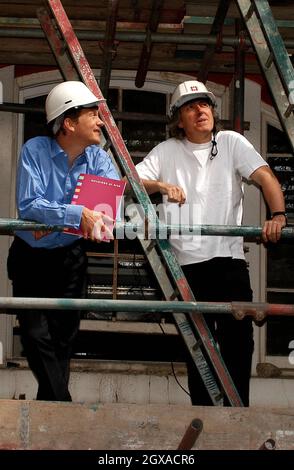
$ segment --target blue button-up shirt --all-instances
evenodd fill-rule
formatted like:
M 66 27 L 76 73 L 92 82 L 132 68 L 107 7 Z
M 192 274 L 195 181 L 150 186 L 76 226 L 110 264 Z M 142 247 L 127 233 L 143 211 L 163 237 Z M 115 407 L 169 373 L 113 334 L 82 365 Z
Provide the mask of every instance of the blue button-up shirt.
M 88 146 L 82 154 L 74 161 L 73 166 L 69 168 L 67 155 L 59 145 L 56 140 L 48 137 L 36 137 L 27 141 L 22 148 L 19 161 L 17 179 L 17 202 L 19 217 L 23 219 L 32 220 L 50 225 L 62 225 L 74 228 L 79 228 L 83 206 L 79 205 L 70 205 L 78 177 L 82 173 L 91 174 L 114 179 L 120 179 L 109 155 L 97 145 Z M 52 248 L 69 245 L 77 239 L 75 236 L 61 232 L 53 232 L 36 241 L 32 232 L 18 231 L 17 235 L 33 247 Z

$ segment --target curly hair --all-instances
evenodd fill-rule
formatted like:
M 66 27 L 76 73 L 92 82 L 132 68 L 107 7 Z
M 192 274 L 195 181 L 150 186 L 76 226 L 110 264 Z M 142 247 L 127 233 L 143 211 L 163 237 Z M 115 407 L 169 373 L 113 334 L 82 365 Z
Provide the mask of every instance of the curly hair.
M 178 126 L 180 119 L 180 112 L 178 108 L 173 114 L 172 117 L 168 119 L 168 128 L 170 137 L 173 137 L 179 140 L 183 140 L 186 136 L 184 129 L 179 127 Z M 212 108 L 212 112 L 214 120 L 214 125 L 212 131 L 213 134 L 216 134 L 219 130 L 223 129 L 217 113 L 216 109 L 217 108 L 213 106 Z

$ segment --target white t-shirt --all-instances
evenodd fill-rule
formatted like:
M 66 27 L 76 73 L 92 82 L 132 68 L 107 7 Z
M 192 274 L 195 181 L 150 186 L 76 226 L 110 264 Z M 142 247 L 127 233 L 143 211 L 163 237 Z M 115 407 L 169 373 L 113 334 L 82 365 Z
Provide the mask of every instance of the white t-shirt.
M 186 139 L 182 140 L 172 138 L 156 146 L 136 168 L 140 177 L 144 179 L 156 180 L 180 186 L 186 194 L 186 202 L 180 208 L 178 204 L 167 202 L 167 197 L 163 196 L 163 206 L 159 208 L 160 218 L 165 224 L 210 225 L 241 225 L 243 209 L 243 188 L 242 177 L 248 179 L 257 168 L 268 165 L 247 139 L 240 134 L 233 131 L 219 131 L 216 136 L 218 153 L 214 159 L 210 160 L 211 142 L 203 144 L 194 144 Z M 244 259 L 243 237 L 172 235 L 170 241 L 175 251 L 178 260 L 181 265 L 190 264 L 204 261 L 217 257 L 230 257 Z

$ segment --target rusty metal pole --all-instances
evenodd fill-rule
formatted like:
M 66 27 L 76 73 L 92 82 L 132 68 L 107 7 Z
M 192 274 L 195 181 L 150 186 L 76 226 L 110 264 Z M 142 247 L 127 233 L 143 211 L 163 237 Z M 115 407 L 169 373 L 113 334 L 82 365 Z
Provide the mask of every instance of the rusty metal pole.
M 239 40 L 238 44 L 235 48 L 235 67 L 233 80 L 234 84 L 233 117 L 234 126 L 233 129 L 241 134 L 244 134 L 244 99 L 245 77 L 245 37 L 240 20 L 236 20 L 236 35 Z
M 198 72 L 197 77 L 198 80 L 206 83 L 208 76 L 209 68 L 213 59 L 213 57 L 217 49 L 219 44 L 222 43 L 222 30 L 226 15 L 230 4 L 230 0 L 220 0 L 211 29 L 210 34 L 216 37 L 215 43 L 207 45 L 205 50 L 204 55 L 202 62 L 201 67 Z
M 75 69 L 72 65 L 68 63 L 66 56 L 66 46 L 64 42 L 63 38 L 58 36 L 54 22 L 50 15 L 50 9 L 42 7 L 37 10 L 37 15 L 41 26 L 48 41 L 50 47 L 56 60 L 57 64 L 62 75 L 64 80 L 79 80 L 79 75 Z
M 105 99 L 107 100 L 110 81 L 111 73 L 112 62 L 114 53 L 114 45 L 116 29 L 117 17 L 119 2 L 119 0 L 109 0 L 108 7 L 108 19 L 106 25 L 105 36 L 103 46 L 103 61 L 101 69 L 100 84 L 100 88 Z
M 136 87 L 140 88 L 144 86 L 145 81 L 148 69 L 148 67 L 152 51 L 152 42 L 150 38 L 151 34 L 152 33 L 156 32 L 159 22 L 161 9 L 163 4 L 163 0 L 153 0 L 151 14 L 148 23 L 146 27 L 146 37 L 142 47 L 142 49 L 135 81 Z
M 262 227 L 254 226 L 237 226 L 215 225 L 185 225 L 178 224 L 168 225 L 162 224 L 156 225 L 149 224 L 150 234 L 163 239 L 173 234 L 179 235 L 216 236 L 241 236 L 252 241 L 259 240 L 262 234 Z M 12 234 L 16 231 L 33 231 L 37 230 L 50 231 L 57 231 L 62 232 L 65 226 L 53 226 L 33 221 L 8 218 L 0 218 L 0 235 L 8 235 Z M 139 237 L 146 233 L 145 226 L 142 222 L 135 224 L 128 222 L 117 222 L 114 228 L 114 236 L 118 230 L 119 234 L 125 233 L 126 239 L 130 233 L 135 234 Z M 294 227 L 284 227 L 281 234 L 281 239 L 294 239 Z
M 268 439 L 260 446 L 259 450 L 275 450 L 276 448 L 276 444 L 274 440 L 272 439 Z
M 177 449 L 178 450 L 191 450 L 203 429 L 203 422 L 199 419 L 193 419 L 186 431 Z

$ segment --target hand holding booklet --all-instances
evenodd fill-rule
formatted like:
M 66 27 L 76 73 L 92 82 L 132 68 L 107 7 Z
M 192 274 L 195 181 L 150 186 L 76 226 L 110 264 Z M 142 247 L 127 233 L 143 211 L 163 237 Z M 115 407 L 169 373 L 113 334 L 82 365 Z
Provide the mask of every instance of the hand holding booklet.
M 122 197 L 127 182 L 120 180 L 116 180 L 90 174 L 81 174 L 78 179 L 76 187 L 71 204 L 82 205 L 89 209 L 103 214 L 101 219 L 95 223 L 94 231 L 100 232 L 101 229 L 100 224 L 105 224 L 106 228 L 105 232 L 102 235 L 102 241 L 106 241 L 110 239 L 116 217 L 117 217 Z M 77 235 L 84 235 L 80 229 L 65 228 L 64 231 L 67 233 Z

